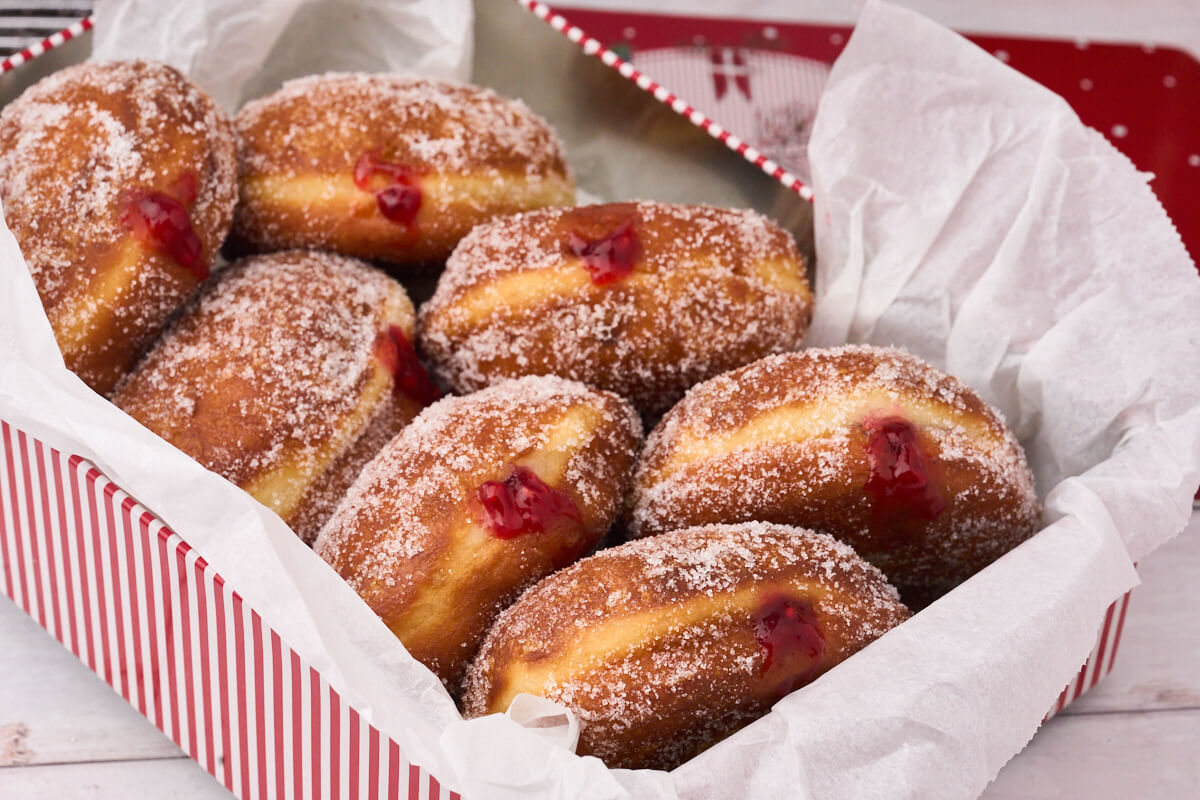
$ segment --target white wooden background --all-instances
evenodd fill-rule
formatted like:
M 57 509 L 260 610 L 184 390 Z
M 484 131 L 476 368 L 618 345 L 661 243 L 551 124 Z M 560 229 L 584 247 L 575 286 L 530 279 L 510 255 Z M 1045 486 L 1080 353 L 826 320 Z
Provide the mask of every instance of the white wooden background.
M 1135 590 L 1114 672 L 1098 687 L 1045 726 L 984 793 L 986 800 L 1048 800 L 1055 798 L 1189 800 L 1200 797 L 1200 511 L 1183 534 L 1144 561 L 1139 570 L 1145 585 Z M 8 600 L 0 597 L 0 800 L 136 798 L 228 798 L 226 791 Z M 1173 44 L 1200 56 L 1200 0 L 902 0 L 949 26 L 981 32 L 1014 33 Z M 701 13 L 848 23 L 861 0 L 654 0 L 568 0 L 566 4 L 599 7 L 650 8 L 656 12 Z

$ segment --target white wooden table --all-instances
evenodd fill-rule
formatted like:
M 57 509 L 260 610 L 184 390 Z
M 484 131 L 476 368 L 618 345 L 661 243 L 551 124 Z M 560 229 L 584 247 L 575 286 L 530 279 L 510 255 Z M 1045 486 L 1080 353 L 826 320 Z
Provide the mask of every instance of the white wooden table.
M 1200 797 L 1200 513 L 1196 513 L 1186 532 L 1141 563 L 1144 585 L 1135 591 L 1114 671 L 1103 683 L 1045 726 L 984 793 L 986 800 L 1039 800 L 1043 798 L 1152 798 L 1169 800 Z M 229 798 L 227 792 L 7 599 L 0 598 L 0 800 L 100 798 Z M 953 27 L 973 31 L 1168 43 L 1200 55 L 1200 2 L 1196 0 L 1060 0 L 1054 4 L 1038 0 L 904 0 L 908 4 Z M 843 0 L 655 0 L 654 10 L 848 23 L 861 2 Z M 568 0 L 569 4 L 602 7 L 646 8 L 640 0 Z

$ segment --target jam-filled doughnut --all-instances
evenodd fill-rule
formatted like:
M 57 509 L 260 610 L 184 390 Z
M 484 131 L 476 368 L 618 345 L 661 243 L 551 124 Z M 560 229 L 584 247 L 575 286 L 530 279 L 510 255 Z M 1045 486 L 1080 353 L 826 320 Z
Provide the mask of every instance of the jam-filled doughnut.
M 998 414 L 962 383 L 903 351 L 862 345 L 771 356 L 697 386 L 653 430 L 640 461 L 629 528 L 632 536 L 648 536 L 688 525 L 757 519 L 805 526 L 833 534 L 881 569 L 913 606 L 928 603 L 1036 532 L 1040 514 L 1031 472 L 1019 444 Z
M 761 715 L 786 694 L 812 680 L 907 618 L 909 613 L 881 573 L 830 536 L 788 526 L 748 523 L 690 528 L 604 550 L 538 583 L 497 619 L 469 673 L 464 703 L 467 716 L 505 711 L 516 693 L 540 695 L 572 709 L 582 719 L 578 753 L 599 756 L 609 767 L 671 769 Z
M 365 600 L 416 658 L 432 669 L 453 692 L 459 688 L 462 674 L 496 614 L 532 583 L 592 551 L 620 513 L 641 438 L 641 424 L 632 408 L 617 396 L 547 375 L 506 382 L 472 395 L 444 399 L 428 408 L 367 466 L 316 541 L 315 549 Z
M 420 309 L 419 346 L 439 376 L 457 391 L 470 391 L 504 378 L 530 374 L 558 374 L 622 394 L 649 417 L 667 410 L 694 383 L 772 353 L 798 349 L 807 330 L 812 302 L 803 259 L 789 234 L 754 211 L 640 202 L 540 210 L 497 220 L 474 229 L 459 245 L 448 262 L 433 298 Z
M 293 251 L 243 259 L 220 273 L 113 394 L 113 402 L 164 439 L 239 486 L 279 514 L 305 541 L 311 541 L 364 464 L 439 392 L 418 361 L 411 345 L 415 311 L 403 288 L 381 272 L 353 259 L 324 253 Z
M 475 225 L 497 215 L 545 206 L 574 203 L 574 184 L 564 160 L 562 146 L 553 130 L 519 101 L 506 99 L 487 89 L 435 80 L 382 74 L 329 74 L 289 81 L 278 92 L 247 104 L 234 119 L 240 139 L 240 199 L 234 227 L 235 248 L 263 251 L 291 247 L 312 247 L 399 265 L 443 261 L 460 238 Z
M 236 149 L 231 121 L 209 97 L 172 68 L 152 61 L 92 62 L 63 69 L 35 84 L 0 112 L 0 196 L 6 222 L 19 243 L 68 366 L 96 391 L 106 395 L 160 332 L 167 319 L 206 277 L 231 223 L 236 196 Z

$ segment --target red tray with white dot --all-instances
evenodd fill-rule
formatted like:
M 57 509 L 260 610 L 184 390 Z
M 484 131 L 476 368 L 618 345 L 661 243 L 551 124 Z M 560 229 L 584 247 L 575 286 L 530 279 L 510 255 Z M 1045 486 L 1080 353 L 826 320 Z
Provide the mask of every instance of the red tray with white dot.
M 806 183 L 808 168 L 803 155 L 808 129 L 828 68 L 841 52 L 852 31 L 851 27 L 592 11 L 562 8 L 567 28 L 578 26 L 603 47 L 644 75 L 670 88 L 689 108 L 718 126 L 720 132 L 737 131 L 734 147 L 745 143 Z M 1179 231 L 1195 262 L 1200 262 L 1200 63 L 1188 53 L 1168 47 L 990 36 L 966 34 L 976 44 L 1066 99 L 1085 123 L 1102 132 L 1142 170 L 1155 174 L 1151 185 Z

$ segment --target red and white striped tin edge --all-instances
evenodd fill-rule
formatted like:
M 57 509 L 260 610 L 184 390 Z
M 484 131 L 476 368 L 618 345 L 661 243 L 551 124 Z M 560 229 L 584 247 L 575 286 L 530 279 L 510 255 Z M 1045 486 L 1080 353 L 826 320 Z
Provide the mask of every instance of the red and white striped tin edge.
M 1047 720 L 1059 713 L 1068 705 L 1078 699 L 1086 691 L 1098 684 L 1103 677 L 1112 671 L 1122 633 L 1131 593 L 1126 593 L 1108 608 L 1097 639 L 1097 644 L 1080 670 L 1064 690 L 1044 719 Z
M 238 798 L 407 798 L 411 800 L 462 800 L 430 774 L 407 760 L 396 743 L 368 723 L 253 610 L 188 544 L 82 457 L 64 454 L 0 419 L 0 581 L 11 599 Z
M 46 52 L 55 48 L 93 28 L 93 17 L 89 16 L 76 22 L 68 27 L 26 47 L 20 51 L 0 61 L 0 74 L 6 73 Z
M 534 0 L 516 0 L 522 5 L 580 46 L 585 53 L 596 57 L 676 112 L 720 141 L 766 173 L 807 200 L 813 200 L 813 191 L 795 175 L 697 109 L 643 72 L 576 26 L 570 24 L 563 16 L 553 12 L 549 6 Z

